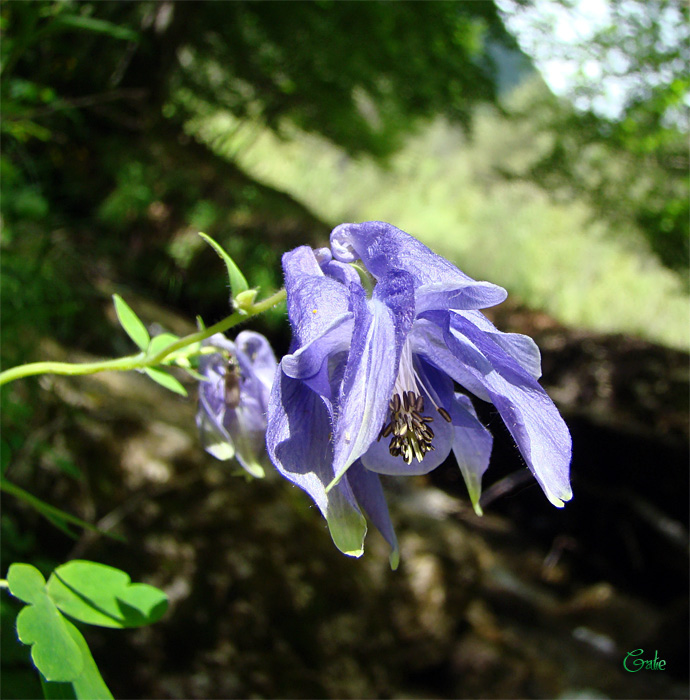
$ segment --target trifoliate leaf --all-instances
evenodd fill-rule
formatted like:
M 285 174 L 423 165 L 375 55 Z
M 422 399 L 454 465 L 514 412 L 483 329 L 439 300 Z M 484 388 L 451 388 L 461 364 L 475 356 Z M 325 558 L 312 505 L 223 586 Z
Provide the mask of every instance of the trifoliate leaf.
M 50 577 L 46 588 L 52 599 L 60 610 L 71 617 L 85 623 L 113 628 L 135 627 L 156 622 L 166 611 L 168 602 L 167 595 L 153 586 L 141 583 L 132 583 L 128 574 L 118 569 L 98 563 L 80 560 L 74 560 L 56 568 Z

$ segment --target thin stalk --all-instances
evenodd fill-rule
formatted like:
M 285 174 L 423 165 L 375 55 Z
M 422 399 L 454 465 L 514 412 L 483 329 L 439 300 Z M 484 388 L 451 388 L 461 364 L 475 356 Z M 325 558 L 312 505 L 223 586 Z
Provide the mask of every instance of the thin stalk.
M 143 352 L 121 358 L 85 363 L 74 363 L 43 361 L 26 364 L 11 368 L 0 373 L 0 386 L 18 379 L 41 374 L 76 375 L 86 375 L 106 371 L 127 371 L 156 366 L 172 353 L 191 344 L 201 341 L 217 333 L 221 333 L 275 306 L 286 298 L 285 290 L 281 289 L 270 297 L 234 313 L 210 327 L 183 337 L 164 348 L 154 355 L 149 356 Z

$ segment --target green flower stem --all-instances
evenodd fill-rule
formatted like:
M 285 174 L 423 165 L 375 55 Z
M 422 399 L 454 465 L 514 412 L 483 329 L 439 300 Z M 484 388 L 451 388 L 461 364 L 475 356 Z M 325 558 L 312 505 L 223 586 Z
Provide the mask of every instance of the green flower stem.
M 126 371 L 156 366 L 171 354 L 187 346 L 201 341 L 217 333 L 221 333 L 250 318 L 266 311 L 283 301 L 286 297 L 285 289 L 281 289 L 270 297 L 241 309 L 215 324 L 205 329 L 186 336 L 172 343 L 154 355 L 150 356 L 143 352 L 121 358 L 88 363 L 44 362 L 35 362 L 11 368 L 0 373 L 0 385 L 22 378 L 42 374 L 79 375 L 93 374 L 104 371 Z
M 0 588 L 8 588 L 9 590 L 9 585 L 6 579 L 0 579 Z
M 264 312 L 275 306 L 286 298 L 286 291 L 282 289 L 263 301 L 251 305 L 247 310 L 241 310 L 234 313 L 210 327 L 184 337 L 172 343 L 155 355 L 147 359 L 145 366 L 153 366 L 158 364 L 173 352 L 186 346 L 203 340 L 217 333 L 222 333 L 240 323 L 245 321 L 254 316 Z M 2 375 L 0 375 L 0 385 L 2 382 Z

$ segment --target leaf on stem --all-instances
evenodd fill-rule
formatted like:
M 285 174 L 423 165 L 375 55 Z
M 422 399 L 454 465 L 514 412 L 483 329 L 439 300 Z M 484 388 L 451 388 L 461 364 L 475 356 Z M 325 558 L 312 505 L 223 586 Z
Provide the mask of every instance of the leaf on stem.
M 225 263 L 229 279 L 232 297 L 236 297 L 239 294 L 249 289 L 249 286 L 246 279 L 229 254 L 215 241 L 205 233 L 199 232 L 199 234 L 217 253 Z
M 180 339 L 179 336 L 166 332 L 164 332 L 151 338 L 150 342 L 147 349 L 147 354 L 150 356 L 154 356 L 166 348 Z M 161 361 L 166 364 L 172 362 L 174 358 L 168 357 Z
M 186 390 L 184 387 L 176 378 L 164 371 L 159 369 L 146 367 L 143 370 L 151 379 L 165 388 L 186 397 L 188 395 Z
M 150 341 L 150 337 L 148 331 L 143 323 L 131 308 L 118 294 L 114 294 L 113 299 L 118 319 L 122 327 L 129 336 L 141 350 L 145 351 L 149 345 Z

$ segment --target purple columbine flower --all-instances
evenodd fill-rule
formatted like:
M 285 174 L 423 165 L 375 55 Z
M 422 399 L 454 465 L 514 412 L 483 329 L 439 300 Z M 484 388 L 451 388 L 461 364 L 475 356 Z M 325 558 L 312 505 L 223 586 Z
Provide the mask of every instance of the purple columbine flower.
M 264 477 L 262 458 L 265 454 L 266 415 L 269 397 L 277 365 L 277 361 L 268 341 L 263 335 L 250 331 L 244 331 L 238 334 L 234 342 L 230 341 L 221 334 L 215 334 L 203 342 L 204 346 L 217 348 L 218 352 L 201 356 L 199 370 L 206 380 L 199 384 L 199 406 L 196 419 L 204 449 L 219 460 L 228 460 L 234 457 L 249 474 L 256 477 Z
M 392 547 L 391 564 L 397 565 L 397 544 L 378 474 L 409 475 L 429 473 L 453 451 L 478 514 L 481 480 L 489 462 L 493 437 L 477 418 L 469 397 L 454 390 L 454 381 L 482 400 L 494 403 L 548 499 L 559 508 L 572 496 L 569 480 L 571 441 L 569 432 L 557 409 L 536 380 L 540 377 L 540 353 L 530 337 L 499 332 L 479 310 L 503 302 L 507 291 L 491 283 L 475 281 L 409 235 L 385 222 L 370 222 L 359 224 L 343 224 L 332 230 L 330 249 L 297 248 L 283 256 L 289 318 L 293 328 L 292 352 L 281 360 L 269 403 L 267 438 L 268 455 L 281 473 L 310 494 L 326 518 L 335 543 L 346 555 L 361 556 L 368 516 Z

